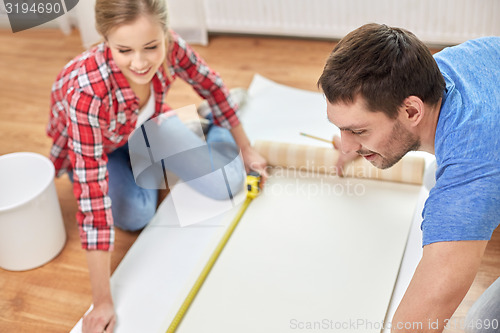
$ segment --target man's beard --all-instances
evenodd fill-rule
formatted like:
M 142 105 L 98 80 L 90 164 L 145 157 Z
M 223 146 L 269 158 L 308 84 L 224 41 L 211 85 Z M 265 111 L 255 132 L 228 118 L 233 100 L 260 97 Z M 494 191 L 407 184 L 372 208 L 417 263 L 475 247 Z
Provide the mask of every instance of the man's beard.
M 384 144 L 385 148 L 386 154 L 382 155 L 378 153 L 370 151 L 358 151 L 358 154 L 365 155 L 372 153 L 377 155 L 376 159 L 370 162 L 376 167 L 381 169 L 385 169 L 389 168 L 395 164 L 408 152 L 418 150 L 421 144 L 420 140 L 418 137 L 407 130 L 402 126 L 399 120 L 397 120 L 393 127 L 392 131 L 387 142 Z

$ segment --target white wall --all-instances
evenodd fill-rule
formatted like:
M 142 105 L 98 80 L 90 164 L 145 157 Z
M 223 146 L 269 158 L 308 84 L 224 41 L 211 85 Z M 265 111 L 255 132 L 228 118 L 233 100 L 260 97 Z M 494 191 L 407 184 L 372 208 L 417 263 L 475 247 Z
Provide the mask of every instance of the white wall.
M 470 39 L 490 35 L 500 35 L 500 0 L 494 0 L 251 0 L 203 0 L 205 5 L 207 31 L 216 32 L 246 33 L 339 39 L 363 24 L 374 22 L 408 29 L 427 44 L 447 45 L 460 43 Z
M 500 0 L 167 0 L 169 9 L 170 26 L 190 43 L 204 44 L 208 43 L 207 32 L 218 32 L 292 36 L 339 39 L 352 30 L 365 23 L 376 22 L 405 28 L 413 32 L 427 44 L 438 45 L 448 45 L 457 44 L 473 38 L 489 35 L 500 35 L 500 21 L 498 17 L 500 10 Z M 82 38 L 86 41 L 91 34 L 87 30 L 93 29 L 93 21 L 89 18 L 92 14 L 79 15 L 87 28 L 82 29 Z M 95 0 L 84 0 L 89 7 Z
M 208 35 L 206 25 L 206 20 L 203 0 L 167 0 L 169 13 L 170 26 L 186 40 L 190 43 L 206 45 L 208 42 Z
M 488 35 L 500 35 L 500 21 L 497 16 L 500 11 L 500 0 L 166 0 L 169 8 L 170 26 L 191 44 L 208 44 L 207 32 L 219 32 L 328 38 L 337 39 L 342 37 L 348 32 L 365 23 L 376 22 L 406 28 L 413 32 L 426 43 L 442 45 L 456 44 L 472 38 Z M 54 21 L 47 23 L 40 27 L 59 27 L 65 32 L 69 32 L 71 26 L 79 27 L 84 46 L 88 47 L 101 39 L 95 29 L 94 8 L 95 0 L 81 0 L 73 10 Z M 8 18 L 0 0 L 0 27 L 9 27 Z
M 74 25 L 79 29 L 82 40 L 84 47 L 88 48 L 94 44 L 102 40 L 102 38 L 99 34 L 95 28 L 95 17 L 94 12 L 95 0 L 81 0 L 75 8 L 75 21 Z
M 6 15 L 5 7 L 3 2 L 0 2 L 0 28 L 10 28 L 10 26 L 7 14 Z

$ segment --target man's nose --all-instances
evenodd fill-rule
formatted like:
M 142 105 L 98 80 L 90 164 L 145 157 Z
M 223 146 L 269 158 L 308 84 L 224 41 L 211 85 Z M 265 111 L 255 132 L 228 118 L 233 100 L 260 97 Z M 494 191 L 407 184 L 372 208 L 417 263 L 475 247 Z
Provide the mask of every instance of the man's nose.
M 344 154 L 348 154 L 347 153 L 359 151 L 361 148 L 361 144 L 356 140 L 355 135 L 346 131 L 345 131 L 341 133 L 341 149 Z

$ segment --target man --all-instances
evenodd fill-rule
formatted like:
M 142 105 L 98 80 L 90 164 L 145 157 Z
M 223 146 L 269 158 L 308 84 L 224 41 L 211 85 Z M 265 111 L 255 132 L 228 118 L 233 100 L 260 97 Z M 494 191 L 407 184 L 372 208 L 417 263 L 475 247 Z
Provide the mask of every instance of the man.
M 318 83 L 327 98 L 327 112 L 329 120 L 341 130 L 341 148 L 344 153 L 355 152 L 368 160 L 376 167 L 387 168 L 399 161 L 409 150 L 420 150 L 435 154 L 437 162 L 436 183 L 427 200 L 422 214 L 423 256 L 391 323 L 393 332 L 441 332 L 456 309 L 472 284 L 488 241 L 500 221 L 500 92 L 498 81 L 500 76 L 500 38 L 494 37 L 477 39 L 443 50 L 433 57 L 425 45 L 408 31 L 377 24 L 367 24 L 350 33 L 336 45 L 327 62 Z M 500 279 L 482 296 L 469 325 L 469 332 L 499 332 L 498 321 L 500 317 Z M 496 323 L 496 327 L 486 327 L 487 322 Z

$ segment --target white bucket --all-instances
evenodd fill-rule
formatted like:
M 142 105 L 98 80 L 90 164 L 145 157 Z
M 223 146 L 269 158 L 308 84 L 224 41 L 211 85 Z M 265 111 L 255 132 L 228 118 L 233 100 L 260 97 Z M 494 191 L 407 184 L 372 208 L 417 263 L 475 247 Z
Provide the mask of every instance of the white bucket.
M 17 271 L 31 269 L 42 265 L 54 258 L 62 249 L 66 240 L 66 235 L 60 207 L 54 183 L 55 169 L 50 160 L 39 154 L 27 152 L 21 152 L 0 156 L 0 268 Z

